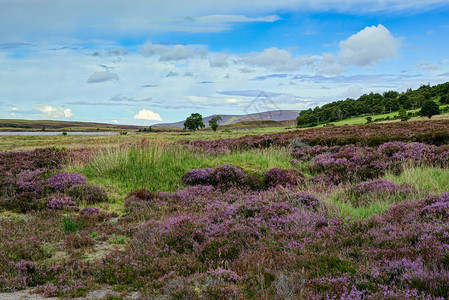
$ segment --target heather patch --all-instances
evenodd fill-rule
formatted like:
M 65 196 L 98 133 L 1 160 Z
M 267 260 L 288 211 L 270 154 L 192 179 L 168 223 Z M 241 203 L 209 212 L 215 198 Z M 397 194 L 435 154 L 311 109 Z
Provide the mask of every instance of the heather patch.
M 357 184 L 353 186 L 347 191 L 345 195 L 353 207 L 367 206 L 381 198 L 385 202 L 391 201 L 391 203 L 404 201 L 409 200 L 414 197 L 417 192 L 415 189 L 408 185 L 398 185 L 392 182 L 388 181 L 384 179 L 377 179 L 375 180 L 362 182 Z
M 276 168 L 272 168 L 274 169 L 268 170 L 265 174 L 265 183 L 267 187 L 271 187 L 282 186 L 286 187 L 291 186 L 296 186 L 305 180 L 304 176 L 303 176 L 299 170 L 295 169 L 291 169 L 285 170 Z
M 107 202 L 108 200 L 107 192 L 102 188 L 94 185 L 84 184 L 79 184 L 71 186 L 67 191 L 67 194 L 77 201 L 82 202 L 88 204 L 94 204 L 102 202 Z
M 64 192 L 71 187 L 75 185 L 87 184 L 87 180 L 85 176 L 81 174 L 75 173 L 58 173 L 48 178 L 47 182 L 50 187 L 57 192 Z

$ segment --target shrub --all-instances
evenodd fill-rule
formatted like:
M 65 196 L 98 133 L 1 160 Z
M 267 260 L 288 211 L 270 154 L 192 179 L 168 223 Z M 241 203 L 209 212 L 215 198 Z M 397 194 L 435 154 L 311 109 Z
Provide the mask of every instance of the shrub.
M 106 191 L 102 188 L 94 185 L 86 184 L 80 184 L 70 187 L 67 194 L 78 201 L 82 201 L 88 204 L 95 204 L 101 202 L 108 202 L 108 197 Z
M 79 208 L 76 203 L 76 202 L 72 200 L 72 198 L 63 195 L 57 194 L 52 197 L 51 200 L 48 201 L 47 205 L 47 209 L 50 210 L 75 210 L 75 211 L 79 210 Z
M 313 195 L 303 192 L 299 192 L 301 193 L 295 193 L 288 196 L 295 205 L 299 204 L 303 206 L 308 209 L 317 210 L 320 204 L 320 202 L 318 198 Z
M 245 176 L 242 170 L 234 166 L 228 164 L 224 164 L 213 171 L 212 176 L 212 183 L 214 186 L 218 186 L 222 188 L 229 188 L 233 187 L 240 186 L 244 183 Z
M 151 192 L 145 189 L 140 189 L 130 193 L 125 200 L 124 205 L 128 212 L 134 212 L 146 210 L 152 208 L 156 204 L 160 203 L 159 195 Z
M 104 211 L 100 211 L 100 209 L 96 207 L 87 207 L 80 210 L 79 213 L 80 216 L 83 216 L 84 219 L 88 221 L 96 221 L 101 222 L 111 218 L 111 216 L 108 212 Z
M 75 233 L 71 233 L 67 235 L 66 236 L 64 243 L 65 247 L 69 250 L 71 250 L 83 248 L 93 246 L 95 243 L 94 239 L 89 236 L 79 235 L 81 234 Z
M 244 181 L 244 185 L 248 187 L 252 190 L 261 190 L 265 189 L 266 186 L 265 185 L 264 179 L 263 177 L 252 174 L 250 174 L 246 176 Z
M 76 173 L 59 173 L 50 177 L 47 181 L 48 185 L 52 188 L 57 192 L 64 192 L 69 188 L 75 185 L 84 184 L 88 183 L 87 182 L 86 178 L 84 175 Z
M 36 211 L 41 210 L 45 208 L 45 204 L 39 196 L 34 193 L 28 192 L 24 192 L 12 197 L 0 200 L 0 206 L 5 209 L 20 213 L 25 213 L 29 211 Z
M 188 171 L 182 176 L 182 180 L 184 184 L 189 185 L 210 185 L 212 182 L 212 175 L 214 171 L 215 170 L 211 168 L 207 168 L 205 169 L 192 169 Z
M 304 181 L 304 177 L 299 170 L 295 169 L 290 169 L 286 170 L 274 168 L 265 173 L 265 184 L 267 187 L 286 186 L 296 186 L 300 182 Z

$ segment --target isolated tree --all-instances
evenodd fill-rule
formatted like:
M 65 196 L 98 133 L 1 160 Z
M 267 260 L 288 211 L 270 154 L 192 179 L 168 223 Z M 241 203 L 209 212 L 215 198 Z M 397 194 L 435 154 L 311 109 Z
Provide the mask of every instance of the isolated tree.
M 373 117 L 369 116 L 367 117 L 366 118 L 367 122 L 365 123 L 368 124 L 372 123 L 372 118 Z
M 430 119 L 433 115 L 437 115 L 440 113 L 438 104 L 435 102 L 431 100 L 428 100 L 427 102 L 426 100 L 421 108 L 420 113 L 421 116 L 426 116 Z
M 405 109 L 401 106 L 399 108 L 399 114 L 398 114 L 402 122 L 403 120 L 404 122 L 408 120 L 409 118 Z
M 212 129 L 215 133 L 216 132 L 219 126 L 218 121 L 221 121 L 222 120 L 221 116 L 217 115 L 215 116 L 213 116 L 209 121 L 209 125 Z
M 184 123 L 184 129 L 188 129 L 192 131 L 195 131 L 199 129 L 200 128 L 204 128 L 205 126 L 203 122 L 202 121 L 202 115 L 198 113 L 192 113 L 191 116 L 188 117 Z

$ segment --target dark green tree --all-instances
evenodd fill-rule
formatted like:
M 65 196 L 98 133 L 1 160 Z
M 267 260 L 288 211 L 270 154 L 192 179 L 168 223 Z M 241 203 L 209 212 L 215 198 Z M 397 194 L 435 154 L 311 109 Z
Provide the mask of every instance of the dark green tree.
M 408 120 L 409 118 L 405 109 L 401 106 L 399 108 L 399 112 L 398 116 L 400 117 L 401 121 L 405 121 L 404 122 Z
M 366 118 L 367 122 L 365 123 L 368 124 L 372 123 L 372 118 L 373 117 L 369 116 L 367 117 Z
M 215 116 L 214 116 L 210 119 L 208 123 L 209 123 L 209 125 L 212 129 L 215 133 L 216 132 L 219 126 L 218 121 L 221 121 L 222 120 L 221 116 L 217 115 Z
M 440 99 L 440 103 L 443 104 L 449 104 L 449 95 L 442 95 Z
M 188 129 L 192 131 L 195 131 L 199 129 L 200 128 L 204 128 L 205 126 L 203 122 L 202 121 L 202 115 L 198 113 L 192 113 L 191 116 L 188 117 L 184 123 L 184 129 Z
M 431 100 L 426 100 L 421 108 L 420 113 L 421 116 L 426 116 L 430 119 L 433 115 L 437 115 L 440 113 L 438 104 L 435 102 Z

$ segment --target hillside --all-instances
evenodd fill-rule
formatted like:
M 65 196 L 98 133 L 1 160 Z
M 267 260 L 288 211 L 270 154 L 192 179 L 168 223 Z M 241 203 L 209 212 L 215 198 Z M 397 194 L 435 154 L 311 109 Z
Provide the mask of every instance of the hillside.
M 68 131 L 109 131 L 132 130 L 137 130 L 140 126 L 128 125 L 123 125 L 102 123 L 90 122 L 78 122 L 66 121 L 44 120 L 34 120 L 12 119 L 0 119 L 0 131 L 40 131 L 44 129 L 47 131 L 59 131 L 63 130 Z
M 280 110 L 278 111 L 270 111 L 258 113 L 243 115 L 219 115 L 223 119 L 218 123 L 221 125 L 228 125 L 235 124 L 240 122 L 257 121 L 272 121 L 279 122 L 296 119 L 299 113 L 299 110 Z M 167 123 L 157 124 L 153 127 L 158 127 L 163 126 L 172 127 L 183 128 L 184 120 L 178 122 L 172 123 Z M 208 127 L 208 121 L 215 115 L 211 115 L 203 118 L 203 123 Z
M 365 94 L 356 99 L 349 99 L 336 101 L 311 109 L 301 111 L 298 120 L 299 127 L 310 127 L 318 125 L 342 121 L 346 119 L 397 112 L 401 107 L 407 110 L 412 110 L 419 109 L 426 101 L 430 100 L 435 101 L 440 104 L 449 104 L 449 82 L 433 86 L 427 85 L 423 85 L 416 90 L 408 89 L 407 91 L 400 93 L 396 91 L 387 91 L 382 94 L 376 93 Z

